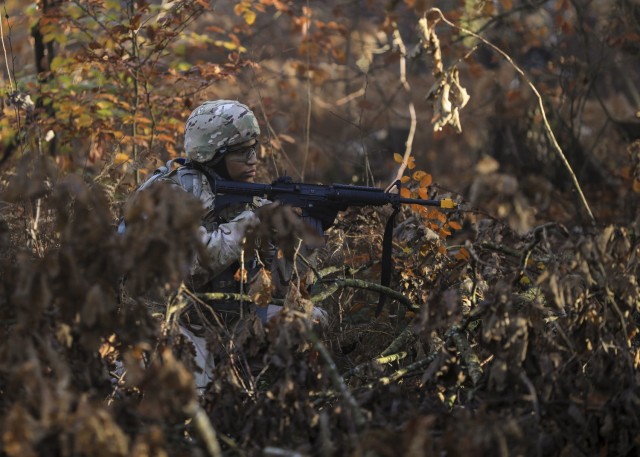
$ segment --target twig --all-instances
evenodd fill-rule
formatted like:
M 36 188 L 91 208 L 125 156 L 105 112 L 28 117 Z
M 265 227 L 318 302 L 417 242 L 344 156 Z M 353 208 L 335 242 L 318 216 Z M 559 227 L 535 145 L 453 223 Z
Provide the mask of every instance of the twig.
M 185 413 L 191 417 L 195 428 L 204 442 L 209 456 L 214 457 L 222 457 L 222 451 L 217 436 L 217 434 L 206 413 L 197 401 L 198 400 L 192 400 L 185 408 Z
M 478 384 L 482 376 L 483 372 L 479 358 L 472 349 L 467 339 L 463 334 L 463 332 L 458 326 L 454 326 L 450 331 L 450 337 L 460 353 L 467 366 L 467 370 L 473 382 L 474 386 Z
M 439 8 L 432 8 L 426 13 L 437 13 L 442 20 L 451 27 L 472 36 L 488 46 L 502 56 L 516 71 L 530 88 L 533 92 L 537 99 L 543 120 L 545 129 L 553 146 L 554 150 L 570 175 L 581 202 L 585 209 L 593 225 L 597 224 L 595 218 L 583 193 L 576 176 L 572 169 L 549 124 L 542 97 L 537 89 L 525 73 L 511 58 L 511 57 L 495 45 L 476 33 L 461 26 L 455 24 L 447 19 Z
M 501 244 L 497 244 L 489 241 L 483 241 L 479 243 L 480 248 L 488 249 L 505 254 L 514 257 L 522 258 L 522 253 L 517 250 Z
M 538 422 L 540 419 L 540 411 L 538 399 L 537 394 L 535 388 L 533 384 L 524 371 L 520 372 L 520 379 L 525 385 L 529 391 L 534 410 L 535 415 Z
M 343 273 L 343 276 L 351 276 L 369 268 L 375 264 L 380 262 L 378 261 L 369 261 L 357 267 L 345 266 L 337 266 L 333 265 L 322 269 L 317 272 L 319 280 L 334 273 L 341 272 Z
M 543 224 L 537 227 L 533 231 L 534 237 L 533 241 L 528 244 L 525 248 L 524 252 L 521 256 L 521 270 L 518 279 L 525 275 L 526 269 L 527 264 L 535 247 L 541 242 L 547 228 L 554 227 L 557 225 L 554 221 L 549 223 Z
M 340 285 L 333 283 L 335 284 L 331 284 L 320 292 L 314 295 L 310 298 L 311 302 L 315 304 L 323 302 L 324 300 L 328 298 L 340 288 Z
M 312 330 L 308 330 L 307 335 L 314 348 L 320 355 L 324 361 L 328 369 L 330 378 L 335 389 L 339 391 L 344 398 L 350 408 L 355 424 L 359 428 L 365 425 L 365 419 L 355 399 L 352 395 L 339 373 L 336 365 L 325 346 L 320 341 L 316 334 Z
M 439 352 L 440 351 L 434 351 L 423 359 L 417 361 L 401 369 L 386 377 L 380 378 L 377 382 L 382 385 L 388 385 L 392 382 L 396 381 L 429 364 L 435 360 Z M 370 383 L 365 387 L 370 388 L 375 387 L 375 383 Z
M 201 299 L 205 300 L 234 301 L 241 301 L 251 302 L 251 297 L 246 294 L 233 293 L 215 292 L 211 292 L 207 293 L 194 293 L 193 295 Z
M 409 132 L 405 144 L 405 149 L 402 162 L 392 182 L 393 183 L 397 182 L 403 175 L 408 165 L 412 150 L 412 145 L 415 134 L 417 124 L 415 106 L 411 100 L 408 105 L 411 120 Z M 399 31 L 396 23 L 394 23 L 393 38 L 393 42 L 400 52 L 400 82 L 406 93 L 410 95 L 411 91 L 411 88 L 406 77 L 406 61 L 407 51 Z M 392 183 L 389 187 L 393 185 Z
M 410 324 L 408 325 L 376 358 L 360 364 L 347 371 L 343 376 L 346 378 L 359 374 L 366 368 L 372 365 L 388 363 L 392 361 L 399 360 L 406 357 L 407 352 L 401 350 L 408 342 L 414 338 L 414 334 Z M 387 360 L 387 358 L 399 355 L 404 353 L 404 357 L 397 357 L 392 360 Z
M 0 40 L 2 44 L 3 51 L 5 59 L 5 63 L 7 71 L 7 75 L 9 80 L 10 93 L 14 91 L 14 85 L 11 74 L 11 70 L 9 67 L 9 59 L 7 55 L 7 51 L 4 38 L 4 33 L 2 21 L 4 17 L 9 18 L 8 14 L 7 14 L 0 18 Z
M 383 357 L 399 352 L 402 347 L 414 338 L 414 333 L 411 324 L 404 328 L 404 329 L 392 342 L 385 350 L 380 353 L 379 357 Z
M 406 351 L 402 351 L 397 353 L 386 356 L 381 356 L 369 361 L 358 365 L 352 368 L 342 375 L 343 379 L 347 379 L 353 376 L 356 376 L 362 373 L 367 367 L 384 365 L 390 363 L 401 360 L 407 357 L 408 353 Z
M 311 113 L 312 115 L 312 95 L 311 74 L 310 69 L 311 65 L 310 50 L 310 46 L 306 46 L 306 70 L 307 72 L 306 85 L 307 107 L 305 123 L 305 140 L 303 161 L 301 175 L 301 180 L 304 180 L 310 147 Z M 303 29 L 303 40 L 309 40 L 310 38 L 309 30 L 312 24 L 310 16 L 309 0 L 306 1 L 307 6 L 305 15 L 307 20 Z

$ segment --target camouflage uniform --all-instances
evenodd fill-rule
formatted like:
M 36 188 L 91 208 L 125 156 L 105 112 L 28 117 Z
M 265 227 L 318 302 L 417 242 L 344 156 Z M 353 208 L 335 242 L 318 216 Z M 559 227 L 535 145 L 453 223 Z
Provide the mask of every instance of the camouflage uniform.
M 260 132 L 255 116 L 248 107 L 236 101 L 221 100 L 206 102 L 194 110 L 185 123 L 185 151 L 189 161 L 173 171 L 171 161 L 144 184 L 141 190 L 158 181 L 177 186 L 200 200 L 205 210 L 200 230 L 207 256 L 195 259 L 190 274 L 189 287 L 196 292 L 239 292 L 239 282 L 234 280 L 234 274 L 238 270 L 243 241 L 247 228 L 260 223 L 253 210 L 270 202 L 257 196 L 250 205 L 244 203 L 216 209 L 216 196 L 203 169 L 214 179 L 222 179 L 220 175 L 215 173 L 226 153 L 234 152 L 258 137 Z M 196 378 L 197 388 L 204 388 L 210 379 L 213 363 L 204 338 L 187 322 L 181 324 L 181 332 L 194 343 L 196 350 L 196 362 L 203 370 Z M 283 308 L 271 304 L 269 307 L 257 309 L 259 317 L 264 324 Z M 239 311 L 239 303 L 216 303 L 211 304 L 215 310 L 231 313 Z M 249 270 L 249 276 L 258 271 L 257 258 L 245 258 L 245 268 Z M 326 317 L 320 309 L 314 309 L 313 317 L 321 320 Z
M 199 292 L 240 292 L 238 282 L 234 280 L 234 273 L 238 270 L 243 238 L 248 227 L 260 223 L 253 211 L 269 201 L 256 197 L 251 204 L 238 204 L 221 209 L 216 207 L 216 197 L 208 178 L 198 168 L 187 165 L 167 174 L 160 180 L 168 181 L 193 195 L 201 201 L 206 212 L 200 229 L 202 240 L 207 252 L 206 258 L 196 260 L 192 268 L 190 280 L 192 290 Z M 191 161 L 208 168 L 209 175 L 215 179 L 223 179 L 210 168 L 220 162 L 228 151 L 233 150 L 234 146 L 256 140 L 260 132 L 255 116 L 245 105 L 227 99 L 204 103 L 192 112 L 185 124 L 185 152 Z M 246 259 L 244 267 L 255 273 L 256 267 L 255 258 Z M 230 304 L 226 308 L 234 308 L 235 304 Z

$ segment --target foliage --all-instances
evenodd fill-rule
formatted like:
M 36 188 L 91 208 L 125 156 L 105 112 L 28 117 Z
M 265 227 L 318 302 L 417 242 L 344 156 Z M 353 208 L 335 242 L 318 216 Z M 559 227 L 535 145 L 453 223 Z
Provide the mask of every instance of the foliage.
M 279 0 L 219 1 L 214 10 L 205 0 L 146 1 L 142 0 L 40 0 L 26 9 L 18 2 L 6 2 L 2 33 L 8 54 L 2 87 L 0 203 L 0 444 L 2 455 L 634 455 L 640 447 L 638 352 L 640 252 L 640 147 L 636 109 L 637 6 L 631 1 L 602 2 L 554 1 L 441 2 L 442 15 L 422 1 L 299 2 Z M 181 285 L 199 245 L 200 205 L 162 186 L 123 202 L 138 182 L 162 161 L 181 154 L 181 129 L 188 112 L 204 99 L 238 98 L 254 107 L 263 128 L 261 180 L 286 172 L 310 180 L 364 183 L 384 187 L 398 177 L 402 196 L 421 198 L 452 197 L 462 206 L 449 212 L 417 206 L 401 209 L 393 235 L 394 268 L 390 288 L 379 288 L 382 235 L 390 208 L 342 212 L 317 253 L 318 265 L 280 297 L 286 311 L 263 328 L 251 314 L 238 325 L 227 325 Z M 178 317 L 195 313 L 206 323 L 206 337 L 216 362 L 214 379 L 201 396 L 194 389 L 194 349 L 177 327 Z M 297 251 L 296 237 L 305 232 L 294 213 L 282 207 L 264 211 L 259 232 L 264 238 L 278 228 L 277 244 L 290 256 Z M 246 291 L 260 306 L 274 300 L 271 279 L 266 273 Z M 306 316 L 311 305 L 322 305 L 330 315 L 327 327 L 312 326 Z M 571 174 L 584 192 L 597 224 L 590 221 L 576 196 Z M 379 293 L 389 296 L 383 314 L 374 316 Z M 131 221 L 123 235 L 114 226 L 122 213 Z

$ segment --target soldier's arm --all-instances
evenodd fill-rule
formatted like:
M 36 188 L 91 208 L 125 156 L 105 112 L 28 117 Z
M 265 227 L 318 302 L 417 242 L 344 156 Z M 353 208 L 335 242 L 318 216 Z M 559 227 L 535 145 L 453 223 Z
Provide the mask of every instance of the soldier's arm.
M 244 211 L 231 221 L 227 223 L 220 224 L 215 229 L 208 231 L 204 226 L 200 227 L 200 231 L 206 252 L 206 258 L 197 258 L 192 270 L 192 275 L 200 275 L 207 273 L 213 277 L 217 276 L 235 262 L 239 260 L 242 248 L 242 243 L 247 229 L 257 224 L 259 220 L 253 211 Z

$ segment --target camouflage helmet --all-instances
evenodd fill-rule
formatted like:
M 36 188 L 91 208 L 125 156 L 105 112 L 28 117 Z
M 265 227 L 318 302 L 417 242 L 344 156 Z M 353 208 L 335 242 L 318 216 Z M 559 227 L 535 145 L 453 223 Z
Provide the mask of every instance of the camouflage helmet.
M 255 139 L 259 136 L 260 130 L 255 115 L 247 106 L 237 101 L 229 100 L 206 101 L 193 111 L 185 123 L 184 149 L 188 158 L 197 162 L 207 162 L 215 158 L 221 158 L 229 147 Z

